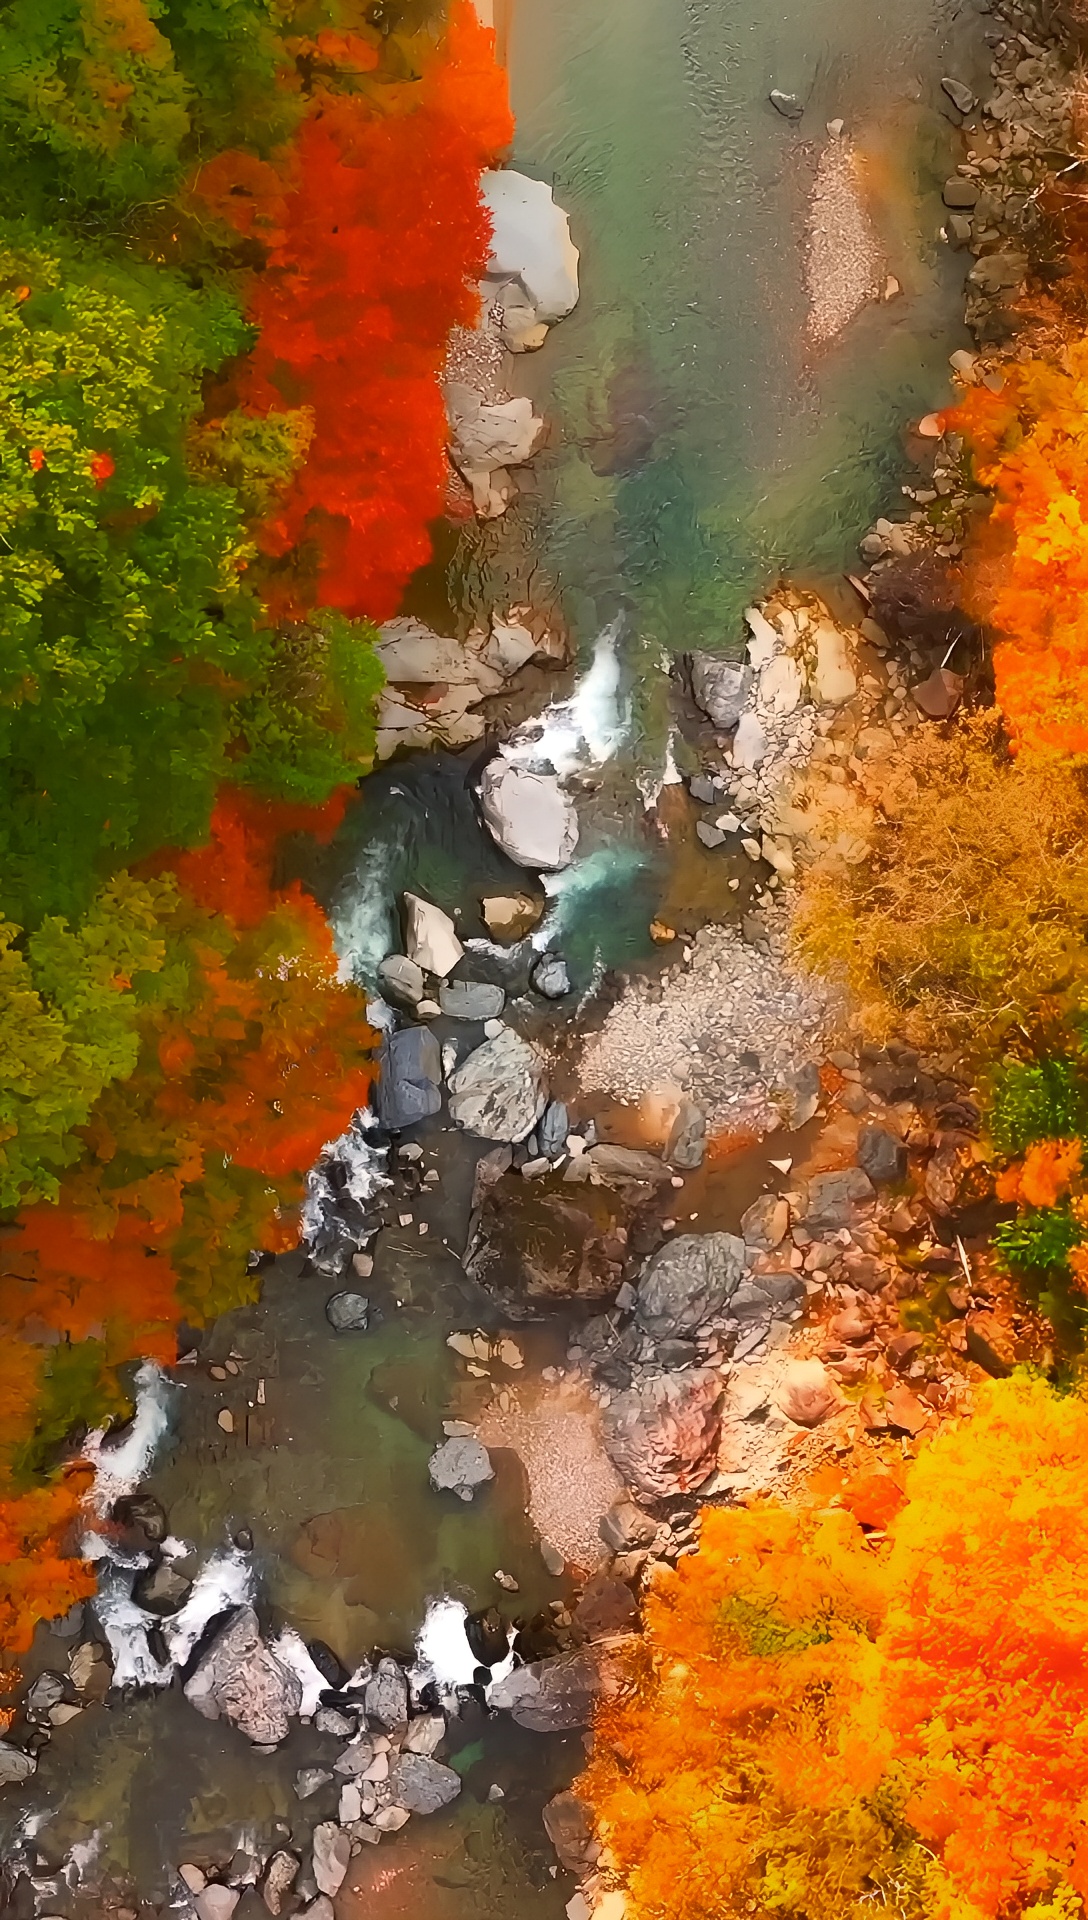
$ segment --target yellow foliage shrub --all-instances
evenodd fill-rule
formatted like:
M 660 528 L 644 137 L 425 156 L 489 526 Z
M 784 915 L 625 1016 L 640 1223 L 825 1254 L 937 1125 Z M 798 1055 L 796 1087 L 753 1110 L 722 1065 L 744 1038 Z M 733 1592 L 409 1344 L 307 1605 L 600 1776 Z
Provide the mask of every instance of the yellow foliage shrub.
M 923 1045 L 946 1043 L 991 1047 L 1013 1026 L 1030 1019 L 1046 997 L 1069 987 L 1086 971 L 1083 929 L 1088 913 L 1088 798 L 1083 774 L 1070 760 L 1025 750 L 1013 761 L 1004 749 L 996 715 L 980 712 L 945 732 L 926 730 L 904 749 L 905 770 L 911 777 L 896 814 L 876 830 L 868 863 L 806 876 L 794 924 L 795 947 L 806 964 L 843 982 L 860 1004 L 860 1022 L 875 1038 L 903 1032 Z

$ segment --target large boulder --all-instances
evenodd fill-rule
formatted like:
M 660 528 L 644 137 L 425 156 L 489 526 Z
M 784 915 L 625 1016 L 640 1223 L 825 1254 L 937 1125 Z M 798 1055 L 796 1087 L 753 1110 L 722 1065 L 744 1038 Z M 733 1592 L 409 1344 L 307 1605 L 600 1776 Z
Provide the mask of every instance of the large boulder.
M 376 1099 L 378 1117 L 383 1125 L 394 1132 L 410 1127 L 441 1109 L 441 1055 L 437 1039 L 429 1028 L 410 1027 L 390 1035 L 381 1048 Z
M 33 1775 L 37 1767 L 37 1760 L 35 1756 L 0 1739 L 0 1786 L 12 1784 L 21 1785 Z
M 751 668 L 745 665 L 728 661 L 708 652 L 692 652 L 689 656 L 693 693 L 696 701 L 717 728 L 727 732 L 736 727 L 746 706 L 754 678 Z
M 492 240 L 486 280 L 497 286 L 518 281 L 537 322 L 549 325 L 568 315 L 579 298 L 578 270 L 579 254 L 571 239 L 567 214 L 555 204 L 551 188 L 544 182 L 532 179 L 510 169 L 484 172 L 480 187 L 492 221 Z
M 652 1499 L 665 1499 L 699 1489 L 715 1470 L 721 1427 L 722 1384 L 718 1374 L 708 1369 L 694 1369 L 677 1374 L 651 1376 L 612 1398 L 602 1417 L 602 1433 L 607 1453 L 629 1486 Z
M 528 1137 L 544 1111 L 549 1097 L 544 1061 L 534 1047 L 508 1027 L 497 1036 L 472 1052 L 450 1078 L 450 1113 L 457 1126 L 486 1139 L 517 1144 Z
M 275 1746 L 287 1736 L 291 1717 L 299 1713 L 302 1699 L 302 1681 L 263 1640 L 254 1609 L 243 1606 L 213 1639 L 184 1687 L 185 1696 L 202 1716 L 212 1721 L 224 1717 L 257 1745 Z
M 744 1241 L 726 1232 L 703 1235 L 681 1235 L 666 1243 L 649 1262 L 638 1284 L 636 1314 L 641 1327 L 654 1338 L 682 1337 L 695 1331 L 708 1320 L 723 1312 L 747 1272 Z
M 533 772 L 499 756 L 488 764 L 481 781 L 480 798 L 482 817 L 493 838 L 511 860 L 524 867 L 539 870 L 559 870 L 569 865 L 578 842 L 578 821 L 574 805 L 562 791 L 556 774 Z

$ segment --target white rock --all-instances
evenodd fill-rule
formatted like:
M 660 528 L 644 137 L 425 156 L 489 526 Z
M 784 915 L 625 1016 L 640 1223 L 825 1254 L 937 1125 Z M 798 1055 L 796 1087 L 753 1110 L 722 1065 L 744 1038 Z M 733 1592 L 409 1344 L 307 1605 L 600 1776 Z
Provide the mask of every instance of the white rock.
M 761 722 L 753 712 L 749 711 L 742 714 L 733 740 L 732 755 L 734 765 L 754 770 L 762 764 L 767 752 L 767 738 Z
M 769 661 L 762 671 L 759 684 L 759 698 L 764 702 L 773 706 L 775 712 L 784 715 L 794 712 L 801 700 L 803 689 L 803 677 L 797 661 L 790 654 L 782 653 Z
M 195 1897 L 195 1907 L 198 1920 L 229 1920 L 241 1897 L 240 1890 L 214 1882 L 207 1884 Z
M 498 757 L 490 762 L 483 774 L 480 791 L 481 812 L 491 835 L 507 855 L 519 865 L 538 870 L 558 870 L 569 865 L 578 842 L 578 820 L 573 804 L 562 791 L 554 774 L 538 774 Z
M 504 623 L 493 619 L 490 638 L 484 650 L 484 659 L 505 679 L 513 676 L 537 654 L 538 644 L 531 631 L 519 623 Z
M 816 629 L 816 661 L 813 684 L 814 696 L 818 704 L 837 706 L 852 698 L 857 692 L 857 677 L 851 662 L 846 637 L 839 629 L 824 620 Z
M 531 401 L 523 395 L 501 404 L 486 405 L 472 389 L 461 383 L 449 382 L 444 390 L 451 433 L 453 459 L 467 478 L 473 473 L 523 464 L 529 460 L 543 427 L 543 420 L 534 414 Z
M 314 1879 L 320 1892 L 332 1897 L 338 1893 L 346 1875 L 351 1855 L 350 1837 L 340 1829 L 335 1822 L 320 1823 L 314 1830 L 312 1862 Z
M 571 241 L 568 216 L 555 204 L 550 186 L 511 170 L 484 172 L 480 189 L 493 221 L 492 246 L 487 268 L 489 282 L 518 281 L 531 302 L 538 322 L 552 323 L 570 313 L 578 299 L 578 250 Z
M 746 609 L 744 617 L 751 636 L 748 645 L 748 655 L 751 665 L 758 670 L 768 663 L 778 649 L 779 637 L 775 629 L 759 609 L 753 606 Z
M 454 968 L 463 956 L 464 949 L 456 934 L 452 918 L 436 906 L 409 891 L 403 895 L 406 919 L 406 943 L 409 958 L 426 972 L 431 972 L 443 978 Z
M 206 1884 L 206 1876 L 200 1867 L 191 1863 L 185 1863 L 178 1867 L 178 1873 L 180 1878 L 191 1893 L 198 1894 L 203 1891 Z

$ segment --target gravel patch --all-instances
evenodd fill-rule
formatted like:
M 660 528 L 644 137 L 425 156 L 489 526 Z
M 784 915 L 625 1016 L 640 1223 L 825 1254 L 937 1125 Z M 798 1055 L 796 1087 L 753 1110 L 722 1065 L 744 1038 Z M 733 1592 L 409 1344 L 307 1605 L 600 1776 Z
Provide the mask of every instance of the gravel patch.
M 833 993 L 821 982 L 797 974 L 784 958 L 786 909 L 777 907 L 760 916 L 761 946 L 751 945 L 734 925 L 702 928 L 682 961 L 655 981 L 639 978 L 631 982 L 597 1034 L 589 1039 L 579 1067 L 580 1086 L 634 1102 L 652 1091 L 680 1088 L 705 1109 L 711 1132 L 761 1133 L 778 1124 L 780 1114 L 772 1095 L 793 1069 L 823 1057 L 823 1042 L 832 1029 Z
M 504 1390 L 511 1404 L 504 1410 L 494 1403 L 476 1425 L 477 1436 L 489 1449 L 505 1447 L 516 1452 L 524 1465 L 529 1485 L 530 1515 L 539 1533 L 569 1560 L 592 1570 L 605 1551 L 599 1532 L 599 1522 L 622 1492 L 622 1483 L 604 1450 L 600 1436 L 598 1408 L 583 1383 L 565 1379 L 531 1402 L 523 1391 Z
M 866 304 L 880 296 L 884 269 L 879 243 L 865 206 L 857 174 L 857 159 L 848 143 L 835 138 L 820 158 L 807 225 L 805 278 L 809 301 L 808 331 L 813 340 L 823 345 L 836 337 Z

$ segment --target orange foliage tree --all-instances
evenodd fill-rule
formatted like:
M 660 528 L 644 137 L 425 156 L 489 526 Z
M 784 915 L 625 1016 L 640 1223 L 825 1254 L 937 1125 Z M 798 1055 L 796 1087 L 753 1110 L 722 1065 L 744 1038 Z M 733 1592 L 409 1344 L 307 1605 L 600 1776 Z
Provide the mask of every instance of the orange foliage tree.
M 941 1436 L 906 1470 L 904 1503 L 888 1521 L 890 1545 L 872 1544 L 847 1510 L 706 1512 L 700 1551 L 658 1579 L 647 1607 L 647 1637 L 631 1661 L 629 1689 L 599 1708 L 594 1753 L 580 1789 L 594 1807 L 612 1870 L 627 1892 L 630 1920 L 718 1920 L 752 1914 L 823 1920 L 890 1910 L 948 1920 L 1007 1920 L 1024 1913 L 1074 1916 L 1088 1890 L 1088 1849 L 1083 1786 L 1088 1755 L 1088 1521 L 1081 1486 L 1088 1435 L 1088 1407 L 1033 1380 L 989 1383 L 969 1420 Z
M 978 478 L 997 496 L 988 527 L 976 538 L 966 572 L 966 597 L 970 610 L 999 630 L 993 654 L 997 698 L 1015 747 L 1049 749 L 1077 755 L 1088 753 L 1088 339 L 1068 345 L 1058 361 L 1008 362 L 1003 390 L 994 394 L 981 385 L 969 389 L 960 405 L 943 416 L 945 426 L 964 433 L 973 451 Z
M 218 215 L 267 246 L 267 265 L 254 279 L 249 311 L 261 334 L 238 383 L 239 402 L 256 414 L 306 406 L 314 419 L 308 458 L 259 536 L 265 554 L 286 564 L 269 586 L 273 604 L 292 611 L 311 600 L 380 620 L 395 614 L 409 576 L 431 557 L 429 523 L 441 515 L 446 487 L 445 418 L 439 378 L 450 330 L 477 314 L 476 284 L 487 262 L 490 228 L 479 190 L 479 175 L 513 136 L 504 78 L 494 62 L 493 35 L 481 27 L 470 0 L 452 0 L 445 37 L 411 83 L 349 93 L 321 89 L 295 143 L 275 166 L 239 152 L 223 154 L 199 176 L 196 188 Z

